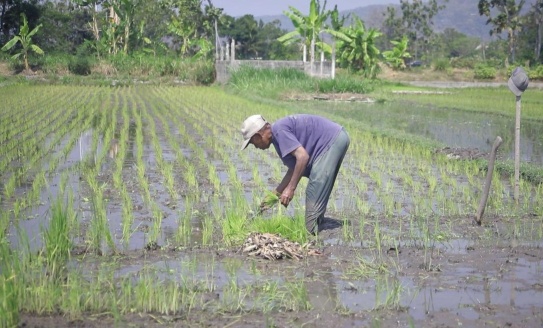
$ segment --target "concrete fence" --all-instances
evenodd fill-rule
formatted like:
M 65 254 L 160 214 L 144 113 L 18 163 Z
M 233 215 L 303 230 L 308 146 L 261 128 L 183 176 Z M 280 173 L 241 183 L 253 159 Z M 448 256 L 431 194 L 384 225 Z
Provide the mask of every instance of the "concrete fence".
M 221 47 L 220 54 L 215 63 L 216 78 L 216 82 L 223 83 L 227 83 L 231 75 L 231 74 L 243 66 L 247 66 L 255 68 L 268 69 L 293 68 L 304 72 L 310 76 L 322 78 L 335 78 L 335 54 L 332 55 L 333 59 L 330 61 L 325 61 L 323 53 L 321 56 L 320 61 L 315 61 L 312 63 L 305 60 L 306 52 L 304 48 L 304 60 L 295 61 L 267 60 L 235 60 L 235 49 L 234 42 L 232 39 L 232 46 Z

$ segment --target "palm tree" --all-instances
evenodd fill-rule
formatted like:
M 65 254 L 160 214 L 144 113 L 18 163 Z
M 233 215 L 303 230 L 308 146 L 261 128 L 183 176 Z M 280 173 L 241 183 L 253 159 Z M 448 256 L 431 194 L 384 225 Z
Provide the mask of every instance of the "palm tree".
M 289 45 L 297 41 L 301 38 L 303 44 L 310 43 L 310 60 L 313 64 L 315 56 L 315 44 L 318 42 L 320 33 L 326 30 L 325 22 L 332 12 L 326 10 L 326 0 L 323 6 L 320 5 L 320 0 L 310 0 L 310 8 L 309 15 L 305 16 L 301 11 L 291 6 L 289 6 L 290 11 L 283 12 L 291 20 L 295 28 L 296 29 L 278 38 L 278 40 L 286 45 Z
M 12 59 L 15 59 L 22 55 L 24 59 L 25 69 L 26 71 L 30 71 L 30 67 L 28 61 L 28 54 L 30 50 L 40 55 L 44 53 L 42 49 L 38 46 L 32 43 L 32 37 L 38 32 L 42 25 L 40 24 L 30 31 L 26 15 L 23 13 L 21 13 L 21 17 L 24 25 L 20 28 L 19 35 L 16 35 L 1 48 L 2 51 L 7 51 L 14 47 L 17 43 L 21 44 L 22 48 L 19 52 L 12 56 Z

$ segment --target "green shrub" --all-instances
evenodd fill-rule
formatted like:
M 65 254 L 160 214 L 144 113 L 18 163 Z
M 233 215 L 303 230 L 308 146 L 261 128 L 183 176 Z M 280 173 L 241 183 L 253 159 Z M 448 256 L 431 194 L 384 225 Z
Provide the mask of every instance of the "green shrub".
M 434 70 L 437 71 L 447 71 L 448 67 L 449 69 L 451 65 L 448 59 L 444 58 L 439 58 L 441 59 L 436 59 L 433 64 Z
M 487 66 L 483 64 L 477 64 L 474 70 L 474 77 L 477 79 L 493 79 L 495 78 L 497 73 L 495 68 L 493 67 Z
M 455 68 L 474 69 L 477 64 L 479 61 L 477 58 L 473 57 L 455 57 L 450 60 L 451 67 Z
M 543 80 L 543 65 L 539 65 L 529 70 L 528 75 L 531 80 Z
M 209 85 L 213 83 L 215 79 L 215 71 L 214 62 L 207 60 L 200 60 L 194 63 L 193 70 L 191 75 L 194 82 L 198 84 L 205 85 Z
M 91 72 L 92 64 L 88 57 L 80 55 L 80 56 L 73 57 L 70 61 L 68 65 L 68 68 L 71 73 L 78 75 L 89 75 Z

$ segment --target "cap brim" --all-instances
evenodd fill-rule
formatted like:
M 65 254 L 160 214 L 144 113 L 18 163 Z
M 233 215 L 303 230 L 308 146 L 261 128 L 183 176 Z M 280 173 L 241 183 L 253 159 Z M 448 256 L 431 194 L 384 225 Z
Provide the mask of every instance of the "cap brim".
M 517 88 L 511 78 L 508 81 L 508 86 L 512 93 L 516 96 L 521 96 L 523 92 Z
M 246 140 L 245 139 L 240 150 L 244 150 L 248 146 L 250 142 L 250 138 Z

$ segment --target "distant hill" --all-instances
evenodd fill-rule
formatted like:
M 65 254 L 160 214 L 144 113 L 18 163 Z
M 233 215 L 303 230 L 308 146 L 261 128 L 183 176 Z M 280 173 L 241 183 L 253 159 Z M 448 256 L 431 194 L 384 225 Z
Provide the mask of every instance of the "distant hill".
M 451 0 L 445 4 L 446 8 L 439 12 L 434 19 L 435 30 L 440 32 L 448 28 L 453 28 L 460 32 L 470 36 L 489 39 L 490 26 L 486 25 L 487 18 L 478 14 L 478 0 Z M 384 19 L 383 13 L 386 12 L 387 5 L 371 5 L 345 11 L 340 11 L 340 15 L 355 15 L 361 18 L 365 23 L 367 27 L 371 27 L 380 28 Z M 255 17 L 256 21 L 261 20 L 265 23 L 275 20 L 279 20 L 282 28 L 289 31 L 295 28 L 289 18 L 284 15 L 273 15 L 271 16 L 261 16 Z M 536 0 L 526 0 L 523 11 L 528 11 Z M 395 6 L 400 13 L 400 5 L 389 5 Z M 303 8 L 299 8 L 303 13 Z M 337 9 L 341 9 L 339 5 Z

